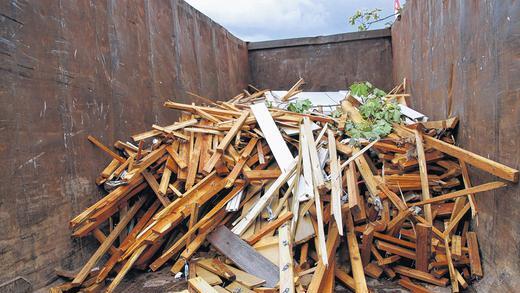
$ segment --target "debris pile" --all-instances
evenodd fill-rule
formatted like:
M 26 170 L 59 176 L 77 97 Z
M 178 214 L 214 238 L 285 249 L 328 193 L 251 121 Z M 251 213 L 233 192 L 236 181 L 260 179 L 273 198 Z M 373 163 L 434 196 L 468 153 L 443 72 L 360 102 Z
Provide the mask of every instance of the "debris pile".
M 192 292 L 334 292 L 335 281 L 354 292 L 370 292 L 366 278 L 391 279 L 413 292 L 428 292 L 427 285 L 450 286 L 453 292 L 466 287 L 472 280 L 483 277 L 476 233 L 470 231 L 470 222 L 478 213 L 474 194 L 506 186 L 499 181 L 472 186 L 468 172 L 468 164 L 515 183 L 518 179 L 518 171 L 455 146 L 452 134 L 457 123 L 457 118 L 440 121 L 417 121 L 414 111 L 406 106 L 403 83 L 387 94 L 375 91 L 372 97 L 347 96 L 330 116 L 313 108 L 307 102 L 303 113 L 289 112 L 283 105 L 296 98 L 303 81 L 299 81 L 289 92 L 266 103 L 267 90 L 243 93 L 226 102 L 213 101 L 203 98 L 205 106 L 167 101 L 165 107 L 180 111 L 180 121 L 168 126 L 153 125 L 151 130 L 131 136 L 135 143 L 116 141 L 115 152 L 91 136 L 87 138 L 113 159 L 95 181 L 110 193 L 69 221 L 75 237 L 95 237 L 101 245 L 81 269 L 73 274 L 66 274 L 70 281 L 54 288 L 54 292 L 99 291 L 112 292 L 131 269 L 156 271 L 168 265 L 173 275 L 184 275 Z M 376 96 L 384 102 L 397 104 L 401 114 L 386 134 L 378 136 L 379 130 L 372 128 L 369 140 L 351 133 L 370 118 L 359 109 Z

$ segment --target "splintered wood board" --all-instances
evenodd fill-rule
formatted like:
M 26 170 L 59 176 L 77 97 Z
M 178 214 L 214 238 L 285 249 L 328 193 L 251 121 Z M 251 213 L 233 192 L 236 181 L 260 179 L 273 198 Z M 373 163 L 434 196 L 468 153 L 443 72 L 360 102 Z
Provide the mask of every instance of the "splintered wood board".
M 271 114 L 264 103 L 259 103 L 250 106 L 252 112 L 262 132 L 277 163 L 282 171 L 287 171 L 294 159 L 294 158 L 289 149 L 286 142 L 282 136 L 280 131 L 273 119 Z M 307 199 L 312 193 L 312 189 L 307 184 L 302 175 L 298 182 L 298 192 L 297 197 L 300 199 Z M 295 176 L 290 178 L 289 183 L 290 185 L 294 179 L 295 181 Z
M 217 250 L 235 263 L 238 267 L 246 272 L 265 280 L 267 287 L 275 287 L 279 280 L 279 274 L 278 267 L 255 250 L 248 244 L 224 226 L 220 226 L 206 238 Z

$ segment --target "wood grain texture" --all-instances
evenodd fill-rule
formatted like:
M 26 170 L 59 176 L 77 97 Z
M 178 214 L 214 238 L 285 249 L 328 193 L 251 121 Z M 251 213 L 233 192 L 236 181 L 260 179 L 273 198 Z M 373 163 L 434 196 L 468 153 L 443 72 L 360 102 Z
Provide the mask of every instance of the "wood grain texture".
M 248 244 L 224 226 L 220 226 L 207 237 L 208 240 L 214 248 L 234 262 L 238 267 L 246 272 L 265 280 L 268 287 L 275 287 L 279 280 L 279 275 L 278 268 L 271 262 L 268 259 L 261 255 Z

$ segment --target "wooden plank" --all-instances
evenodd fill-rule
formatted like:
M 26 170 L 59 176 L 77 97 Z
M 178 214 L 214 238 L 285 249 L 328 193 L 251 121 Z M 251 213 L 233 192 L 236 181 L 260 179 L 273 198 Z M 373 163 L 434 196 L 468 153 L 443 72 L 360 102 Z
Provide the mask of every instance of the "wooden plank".
M 264 103 L 258 103 L 250 106 L 251 111 L 255 117 L 258 124 L 271 151 L 274 156 L 277 163 L 282 172 L 287 170 L 291 165 L 294 158 L 289 149 L 284 139 L 275 123 L 271 114 Z M 306 181 L 300 178 L 297 190 L 298 190 L 296 197 L 299 198 L 306 194 L 312 194 L 312 189 L 307 185 Z M 294 179 L 292 178 L 288 181 L 291 183 Z
M 461 190 L 434 197 L 430 199 L 410 204 L 410 206 L 420 206 L 431 203 L 440 202 L 455 198 L 469 194 L 474 193 L 483 192 L 503 187 L 508 185 L 502 182 L 496 181 L 495 182 L 491 182 L 479 185 Z
M 101 173 L 101 177 L 106 178 L 107 178 L 116 170 L 120 163 L 117 159 L 112 159 L 112 160 L 105 168 Z M 126 163 L 126 160 L 125 161 Z
M 176 137 L 182 139 L 180 140 L 188 141 L 189 139 L 190 138 L 186 135 L 182 133 L 176 131 L 172 131 L 158 125 L 153 124 L 152 127 L 154 129 L 162 132 L 167 134 L 171 137 L 175 136 Z
M 398 255 L 392 255 L 390 256 L 377 261 L 377 263 L 379 266 L 383 266 L 386 265 L 391 264 L 401 259 L 402 257 Z
M 400 280 L 399 278 L 398 284 L 404 287 L 414 293 L 431 293 L 431 291 L 424 287 L 420 285 L 413 283 L 410 279 L 403 277 Z
M 326 252 L 326 244 L 324 228 L 323 215 L 322 202 L 320 198 L 320 194 L 316 182 L 313 182 L 314 192 L 314 201 L 316 210 L 317 238 L 317 242 L 318 246 L 317 249 L 321 258 L 321 259 L 325 266 L 329 265 L 328 264 L 328 256 Z
M 424 272 L 428 272 L 429 261 L 431 254 L 431 226 L 419 223 L 415 227 L 417 236 L 416 241 L 417 241 L 416 246 L 416 269 Z
M 159 186 L 158 191 L 160 195 L 165 196 L 167 195 L 167 191 L 172 173 L 172 171 L 168 168 L 164 168 L 164 169 Z M 168 157 L 166 165 L 167 164 L 168 166 L 168 162 L 172 162 L 174 160 L 170 157 Z
M 357 290 L 356 289 L 356 284 L 353 278 L 344 271 L 342 269 L 336 268 L 335 271 L 335 277 L 339 280 L 340 280 L 342 284 L 343 284 L 349 289 L 353 291 Z
M 364 272 L 363 268 L 363 264 L 361 258 L 358 245 L 354 228 L 354 225 L 351 213 L 349 210 L 346 214 L 347 238 L 348 245 L 351 264 L 354 278 L 355 282 L 356 293 L 364 292 L 368 293 L 368 289 Z
M 118 224 L 87 262 L 79 272 L 71 283 L 76 286 L 81 284 L 87 277 L 91 270 L 101 258 L 110 248 L 116 239 L 122 231 L 130 221 L 135 215 L 145 202 L 146 199 L 143 197 L 136 202 L 130 209 L 126 215 L 122 218 Z
M 399 274 L 415 279 L 429 283 L 439 286 L 443 286 L 444 287 L 448 284 L 449 280 L 446 278 L 437 278 L 430 274 L 417 270 L 403 266 L 399 265 L 396 266 L 392 268 Z
M 363 233 L 362 242 L 360 248 L 360 253 L 362 261 L 363 267 L 366 267 L 370 261 L 372 243 L 374 234 L 374 227 L 370 225 Z
M 197 277 L 200 277 L 207 281 L 209 285 L 218 285 L 223 283 L 222 279 L 216 274 L 213 273 L 207 270 L 200 266 L 199 267 L 196 263 L 194 264 L 195 268 L 195 273 Z
M 295 169 L 297 164 L 297 160 L 293 160 L 293 162 L 288 170 L 284 171 L 280 177 L 272 184 L 257 202 L 237 224 L 232 230 L 236 235 L 242 235 L 247 228 L 248 228 L 267 205 L 272 197 L 276 194 L 279 189 L 289 178 L 293 173 Z
M 445 249 L 446 253 L 446 257 L 448 264 L 449 273 L 451 282 L 452 288 L 451 287 L 452 292 L 459 292 L 458 282 L 456 276 L 455 268 L 452 261 L 451 250 L 449 244 L 447 236 L 444 240 Z
M 449 237 L 450 234 L 453 229 L 455 229 L 460 221 L 469 210 L 470 209 L 470 205 L 469 203 L 464 206 L 464 207 L 458 214 L 449 224 L 448 226 L 443 233 L 443 237 Z
M 154 271 L 160 267 L 184 246 L 187 239 L 201 227 L 207 223 L 239 192 L 243 189 L 243 184 L 237 186 L 231 191 L 217 204 L 199 221 L 190 229 L 179 239 L 165 252 L 150 265 L 150 268 Z M 221 180 L 219 186 L 210 186 L 213 188 L 209 192 L 209 194 L 216 194 L 222 189 L 225 182 L 224 180 Z M 201 204 L 200 202 L 197 203 Z
M 409 259 L 414 260 L 416 259 L 416 255 L 415 251 L 408 249 L 392 244 L 383 241 L 377 240 L 376 243 L 376 247 L 380 250 L 381 250 L 394 254 L 396 254 Z
M 187 168 L 187 164 L 184 160 L 174 148 L 173 145 L 171 145 L 166 147 L 166 150 L 170 155 L 179 167 L 180 169 L 184 169 Z
M 325 184 L 317 150 L 316 145 L 312 131 L 311 124 L 310 120 L 306 116 L 303 121 L 303 126 L 305 142 L 307 143 L 308 149 L 311 165 L 313 177 L 313 183 L 320 191 L 323 190 Z
M 405 210 L 401 210 L 387 225 L 387 234 L 391 236 L 395 236 L 399 231 L 401 228 L 404 221 L 412 214 L 412 210 L 411 209 L 407 209 Z
M 229 265 L 225 265 L 227 269 L 231 271 L 236 277 L 235 281 L 247 287 L 248 288 L 252 289 L 265 284 L 265 280 L 264 280 L 253 275 L 245 272 Z
M 426 161 L 421 133 L 416 128 L 414 131 L 416 146 L 417 158 L 419 166 L 420 175 L 421 181 L 421 186 L 422 192 L 421 197 L 423 201 L 427 200 L 431 198 L 429 188 L 429 184 L 427 170 Z M 431 208 L 431 204 L 426 204 L 423 208 L 426 221 L 431 225 L 433 224 L 432 220 L 433 221 Z
M 257 252 L 248 244 L 224 226 L 220 226 L 207 237 L 208 240 L 212 245 L 216 249 L 221 253 L 230 259 L 241 269 L 249 273 L 265 280 L 268 287 L 275 287 L 279 280 L 279 275 L 278 268 L 266 258 Z
M 185 127 L 193 125 L 197 123 L 199 121 L 196 119 L 193 119 L 182 122 L 178 122 L 172 125 L 167 126 L 163 127 L 165 129 L 169 131 L 173 131 L 181 129 Z M 162 132 L 156 129 L 152 130 L 133 135 L 131 136 L 134 141 L 139 141 L 152 137 L 156 136 L 161 134 Z
M 258 242 L 261 238 L 265 236 L 279 227 L 287 221 L 291 219 L 292 219 L 293 215 L 292 213 L 288 211 L 279 216 L 277 219 L 270 222 L 266 225 L 262 227 L 259 231 L 255 231 L 255 234 L 254 234 L 244 240 L 248 243 L 248 244 L 253 245 Z
M 324 278 L 327 272 L 328 265 L 320 259 L 318 262 L 316 270 L 313 275 L 311 282 L 309 285 L 307 292 L 318 293 L 323 286 Z M 340 239 L 337 227 L 335 223 L 331 223 L 332 226 L 329 229 L 329 230 L 325 253 L 327 254 L 327 259 L 331 259 L 334 258 Z
M 159 188 L 160 188 L 159 184 L 155 178 L 150 172 L 145 170 L 142 173 L 143 176 L 148 183 L 151 188 L 154 192 L 157 197 L 164 207 L 166 207 L 171 203 L 169 199 L 165 196 L 161 195 Z
M 289 225 L 285 223 L 278 229 L 279 233 L 279 282 L 280 292 L 291 293 L 295 293 L 294 282 L 293 262 L 292 249 L 292 244 Z
M 482 278 L 483 277 L 483 273 L 479 251 L 477 236 L 475 232 L 467 232 L 466 234 L 469 253 L 470 265 L 471 271 L 471 275 L 473 276 Z
M 254 293 L 254 291 L 239 283 L 235 281 L 236 282 L 233 282 L 224 288 L 229 292 L 233 292 L 248 293 Z
M 196 277 L 188 280 L 189 289 L 195 291 L 193 292 L 202 293 L 218 293 L 218 291 L 216 290 L 202 278 L 200 277 Z
M 346 173 L 348 197 L 348 204 L 350 209 L 353 214 L 359 213 L 360 209 L 361 200 L 362 200 L 360 195 L 357 181 L 356 170 L 356 166 L 354 162 L 351 162 L 345 172 Z
M 238 160 L 232 170 L 228 175 L 226 179 L 227 181 L 225 188 L 230 188 L 234 183 L 236 179 L 241 172 L 242 170 L 245 166 L 247 161 L 255 147 L 256 144 L 258 140 L 257 138 L 252 138 L 248 143 L 246 147 L 243 150 Z
M 218 259 L 216 258 L 212 258 L 214 259 L 205 259 L 199 260 L 197 261 L 197 265 L 213 273 L 230 281 L 234 281 L 236 278 L 236 276 L 234 272 L 230 270 L 227 266 Z
M 249 111 L 243 111 L 240 116 L 233 124 L 232 128 L 228 131 L 226 135 L 220 142 L 216 149 L 217 152 L 224 153 L 224 152 L 231 141 L 237 134 L 241 128 L 245 121 L 249 115 Z M 207 170 L 205 171 L 209 172 L 212 170 Z
M 106 242 L 106 235 L 99 229 L 97 228 L 93 230 L 93 235 L 100 243 L 101 245 L 105 240 Z M 110 245 L 109 253 L 112 255 L 118 252 L 118 249 L 112 245 L 111 247 Z
M 450 144 L 438 139 L 428 136 L 424 136 L 424 139 L 427 145 L 456 158 L 475 167 L 485 171 L 501 178 L 513 182 L 518 182 L 519 176 L 519 171 L 471 152 Z M 402 126 L 395 126 L 409 133 L 410 133 L 410 130 Z
M 197 133 L 196 135 L 191 135 L 195 141 L 193 147 L 193 148 L 190 152 L 190 157 L 187 176 L 185 185 L 185 189 L 190 189 L 195 183 L 196 176 L 198 171 L 198 165 L 201 152 L 202 144 L 202 138 L 201 134 Z
M 88 134 L 87 139 L 90 141 L 95 145 L 115 159 L 121 163 L 125 163 L 126 159 L 125 159 L 114 152 L 104 145 L 94 137 Z
M 469 175 L 469 173 L 466 164 L 462 161 L 460 161 L 461 172 L 464 184 L 464 185 L 466 189 L 472 187 L 471 181 Z M 475 198 L 474 199 L 474 194 L 470 193 L 469 195 L 468 193 L 468 199 L 470 203 L 472 212 L 472 218 L 473 218 L 477 215 L 478 211 Z
M 278 178 L 281 174 L 281 173 L 280 169 L 268 169 L 264 170 L 244 170 L 243 173 L 245 177 L 251 181 L 260 180 L 270 179 L 274 179 Z
M 341 171 L 339 167 L 338 157 L 336 149 L 336 143 L 333 131 L 328 128 L 327 132 L 330 163 L 331 189 L 331 213 L 334 217 L 335 220 L 338 227 L 339 234 L 343 236 L 343 227 L 341 205 L 341 197 L 343 192 L 342 187 L 342 182 Z
M 457 256 L 455 257 L 460 257 L 462 256 L 461 237 L 462 236 L 456 235 L 452 235 L 451 240 L 452 238 L 452 243 L 451 247 L 452 247 L 451 251 L 452 255 Z
M 134 264 L 147 247 L 146 245 L 143 245 L 133 253 L 133 254 L 125 263 L 114 279 L 112 281 L 108 287 L 107 287 L 105 292 L 108 293 L 114 292 L 115 288 L 117 287 Z
M 191 204 L 190 209 L 190 217 L 188 226 L 188 230 L 193 228 L 199 218 L 198 216 L 199 212 L 199 204 L 196 202 L 195 202 Z M 187 236 L 186 243 L 190 243 L 193 237 L 193 235 Z

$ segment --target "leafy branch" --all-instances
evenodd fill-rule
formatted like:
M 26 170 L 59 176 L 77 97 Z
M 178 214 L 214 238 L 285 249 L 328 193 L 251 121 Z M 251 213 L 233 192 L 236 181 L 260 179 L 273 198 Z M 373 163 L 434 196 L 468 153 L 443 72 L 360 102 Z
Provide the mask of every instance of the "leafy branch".
M 304 99 L 306 100 L 298 100 L 294 102 L 290 102 L 287 107 L 287 110 L 298 113 L 304 113 L 308 112 L 309 109 L 312 108 L 313 104 L 312 103 L 309 99 Z
M 345 129 L 351 137 L 354 144 L 360 139 L 367 139 L 371 141 L 387 136 L 392 130 L 392 124 L 397 123 L 401 121 L 401 114 L 399 106 L 395 101 L 388 101 L 384 99 L 386 93 L 370 84 L 368 81 L 363 83 L 355 83 L 350 86 L 351 95 L 357 96 L 361 98 L 364 103 L 359 107 L 359 111 L 364 121 L 359 123 L 356 123 L 352 121 L 347 121 Z

